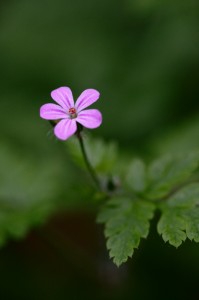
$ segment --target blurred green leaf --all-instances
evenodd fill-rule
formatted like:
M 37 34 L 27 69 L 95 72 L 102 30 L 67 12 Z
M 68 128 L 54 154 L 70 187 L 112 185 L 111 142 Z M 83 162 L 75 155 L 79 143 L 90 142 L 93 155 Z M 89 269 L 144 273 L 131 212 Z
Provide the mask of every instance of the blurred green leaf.
M 105 173 L 112 174 L 114 171 L 115 164 L 117 163 L 118 157 L 118 150 L 116 144 L 112 142 L 106 143 L 101 139 L 96 139 L 98 138 L 93 139 L 88 135 L 84 135 L 84 142 L 86 151 L 90 161 L 95 170 L 100 173 Z M 83 168 L 86 168 L 85 163 L 83 158 L 78 140 L 74 137 L 75 138 L 71 139 L 67 142 L 67 146 L 71 155 L 76 163 Z
M 18 207 L 16 208 L 9 205 L 6 206 L 1 203 L 0 208 L 1 206 L 0 217 L 0 246 L 3 246 L 8 239 L 12 238 L 16 238 L 16 239 L 24 237 L 30 229 L 36 226 L 43 224 L 52 212 L 56 210 L 55 206 L 52 205 L 52 203 L 41 203 L 38 205 L 29 205 L 29 207 Z
M 146 167 L 143 161 L 139 159 L 133 159 L 128 165 L 125 178 L 124 179 L 124 185 L 128 188 L 137 193 L 143 192 L 145 190 L 147 183 Z
M 177 192 L 168 199 L 167 203 L 168 207 L 188 208 L 196 206 L 199 202 L 199 184 L 197 183 L 193 183 L 184 187 Z
M 157 154 L 158 156 L 162 154 L 163 153 L 173 153 L 174 155 L 177 153 L 181 153 L 182 151 L 187 153 L 191 151 L 196 150 L 196 152 L 199 147 L 199 141 L 198 137 L 199 127 L 199 116 L 197 115 L 187 119 L 185 119 L 185 121 L 179 124 L 176 124 L 175 127 L 169 127 L 166 132 L 155 140 L 151 145 L 152 151 L 156 157 Z
M 59 189 L 54 177 L 60 173 L 59 164 L 51 162 L 47 159 L 45 159 L 41 162 L 31 158 L 15 154 L 10 150 L 12 149 L 1 142 L 0 149 L 0 162 L 1 166 L 0 173 L 0 244 L 2 245 L 8 238 L 13 237 L 18 238 L 24 236 L 28 229 L 36 224 L 44 222 L 51 213 L 57 209 L 55 205 L 56 197 L 59 197 Z
M 85 186 L 81 177 L 77 182 L 74 171 L 68 163 L 66 164 L 67 168 L 63 166 L 64 157 L 51 154 L 52 150 L 39 156 L 33 156 L 30 154 L 18 153 L 15 147 L 1 141 L 0 146 L 0 231 L 0 245 L 2 245 L 10 238 L 17 238 L 22 237 L 33 227 L 46 221 L 51 214 L 71 206 L 82 203 L 87 203 L 90 199 L 93 192 L 89 185 Z
M 149 188 L 146 193 L 147 197 L 154 200 L 159 199 L 169 194 L 172 190 L 172 189 L 186 181 L 198 167 L 199 163 L 199 155 L 198 151 L 193 153 L 189 153 L 185 155 L 168 155 L 155 161 L 149 166 L 148 171 Z
M 199 184 L 192 184 L 185 187 L 171 197 L 170 197 L 168 201 L 161 205 L 162 215 L 158 224 L 158 231 L 162 236 L 164 241 L 169 243 L 174 246 L 177 247 L 181 245 L 182 241 L 185 241 L 187 237 L 191 240 L 196 240 L 194 241 L 199 242 L 199 189 Z
M 132 256 L 135 248 L 139 247 L 140 239 L 142 238 L 146 238 L 148 234 L 149 228 L 149 220 L 152 218 L 154 209 L 154 204 L 145 202 L 140 199 L 133 199 L 122 197 L 113 198 L 102 208 L 100 213 L 99 213 L 97 221 L 105 224 L 105 235 L 107 239 L 107 247 L 109 251 L 110 257 L 113 258 L 113 262 L 118 266 L 127 261 L 128 257 Z

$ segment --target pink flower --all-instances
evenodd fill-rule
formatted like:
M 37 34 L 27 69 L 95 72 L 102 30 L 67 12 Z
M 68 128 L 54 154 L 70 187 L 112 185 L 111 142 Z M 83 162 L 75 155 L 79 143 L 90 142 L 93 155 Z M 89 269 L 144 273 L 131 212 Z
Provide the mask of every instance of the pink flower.
M 54 128 L 54 132 L 57 137 L 62 140 L 66 140 L 76 132 L 77 128 L 77 122 L 87 128 L 96 128 L 100 126 L 102 122 L 102 115 L 97 109 L 93 109 L 83 110 L 99 99 L 100 93 L 96 90 L 92 89 L 88 89 L 82 92 L 75 104 L 71 90 L 67 87 L 61 87 L 51 92 L 51 98 L 59 104 L 44 104 L 40 109 L 40 117 L 47 120 L 60 120 Z

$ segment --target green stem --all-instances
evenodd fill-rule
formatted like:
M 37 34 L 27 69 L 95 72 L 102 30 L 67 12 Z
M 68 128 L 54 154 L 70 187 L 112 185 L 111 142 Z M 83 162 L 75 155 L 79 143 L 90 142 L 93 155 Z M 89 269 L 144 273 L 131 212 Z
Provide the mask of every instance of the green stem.
M 95 172 L 95 171 L 90 163 L 90 162 L 87 155 L 85 148 L 83 139 L 81 133 L 82 127 L 78 126 L 77 130 L 76 135 L 79 141 L 80 145 L 80 146 L 85 163 L 90 174 L 98 189 L 101 191 L 101 186 L 98 178 Z
M 89 161 L 85 148 L 82 136 L 81 137 L 81 132 L 83 128 L 83 126 L 77 123 L 77 128 L 76 135 L 79 141 L 81 150 L 83 155 L 84 160 L 88 170 L 92 178 L 95 183 L 96 187 L 100 190 L 98 191 L 102 191 L 102 189 L 98 178 L 95 172 L 95 171 Z M 51 120 L 49 121 L 54 128 L 56 124 L 56 122 L 55 121 L 51 121 Z

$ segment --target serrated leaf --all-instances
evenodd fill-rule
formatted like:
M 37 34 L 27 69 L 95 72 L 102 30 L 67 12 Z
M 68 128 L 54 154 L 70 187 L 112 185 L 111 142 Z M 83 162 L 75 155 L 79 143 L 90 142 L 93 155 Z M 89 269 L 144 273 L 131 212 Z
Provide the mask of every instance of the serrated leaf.
M 191 210 L 187 211 L 186 216 L 187 221 L 186 226 L 186 230 L 187 236 L 190 240 L 194 240 L 195 242 L 199 242 L 199 207 L 195 207 L 197 208 L 189 209 Z
M 129 163 L 124 180 L 124 184 L 129 188 L 135 192 L 138 193 L 142 192 L 145 190 L 147 183 L 146 173 L 146 169 L 145 165 L 143 161 L 139 159 L 135 159 Z
M 186 227 L 186 223 L 183 217 L 182 213 L 180 213 L 177 209 L 175 210 L 168 210 L 164 211 L 162 216 L 158 224 L 158 233 L 162 235 L 162 237 L 165 242 L 169 241 L 170 244 L 176 247 L 180 246 L 183 240 L 184 242 L 186 238 L 186 234 L 184 231 Z
M 199 184 L 191 184 L 173 195 L 167 202 L 161 205 L 162 215 L 158 224 L 158 231 L 162 236 L 164 241 L 167 242 L 176 247 L 180 246 L 182 242 L 188 238 L 197 242 L 199 242 L 199 206 L 198 208 L 199 200 Z
M 115 197 L 106 204 L 102 209 L 98 216 L 97 222 L 105 224 L 105 236 L 107 239 L 107 247 L 109 251 L 110 257 L 113 258 L 113 262 L 118 266 L 127 261 L 128 257 L 132 257 L 135 248 L 139 247 L 140 239 L 142 238 L 146 238 L 148 234 L 149 228 L 149 221 L 153 216 L 154 206 L 152 203 L 146 202 L 140 199 L 133 199 L 122 197 Z
M 199 163 L 199 152 L 195 152 L 190 154 L 173 156 L 174 155 L 168 155 L 162 158 L 155 161 L 149 166 L 148 173 L 149 183 L 150 187 L 146 193 L 147 197 L 154 200 L 159 199 L 165 196 L 175 187 L 185 182 L 198 167 Z

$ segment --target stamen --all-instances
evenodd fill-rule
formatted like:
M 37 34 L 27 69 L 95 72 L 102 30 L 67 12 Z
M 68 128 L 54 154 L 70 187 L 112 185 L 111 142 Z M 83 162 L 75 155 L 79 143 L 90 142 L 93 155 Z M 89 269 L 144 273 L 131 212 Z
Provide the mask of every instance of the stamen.
M 72 119 L 77 117 L 76 109 L 74 108 L 70 108 L 68 112 L 69 112 L 70 118 Z

